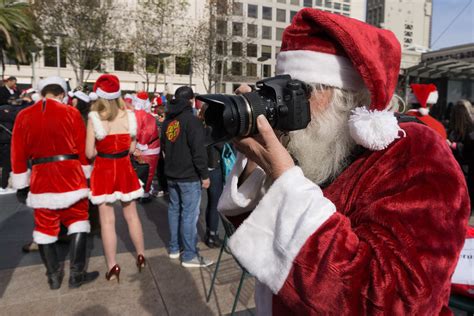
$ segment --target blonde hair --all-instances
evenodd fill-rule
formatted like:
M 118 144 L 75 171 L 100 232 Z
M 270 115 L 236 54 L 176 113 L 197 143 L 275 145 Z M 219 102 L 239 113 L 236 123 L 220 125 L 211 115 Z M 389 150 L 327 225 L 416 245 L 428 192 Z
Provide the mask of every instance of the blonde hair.
M 97 111 L 102 120 L 112 121 L 116 118 L 119 113 L 119 110 L 125 110 L 126 106 L 124 101 L 120 96 L 119 98 L 110 100 L 99 98 L 91 104 L 91 111 Z

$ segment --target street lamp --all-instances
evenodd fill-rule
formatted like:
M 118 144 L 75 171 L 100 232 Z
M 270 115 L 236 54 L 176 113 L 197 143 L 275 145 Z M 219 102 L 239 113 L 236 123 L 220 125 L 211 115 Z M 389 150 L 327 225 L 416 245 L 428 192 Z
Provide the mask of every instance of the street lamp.
M 221 64 L 220 74 L 219 89 L 219 93 L 220 93 L 224 92 L 222 90 L 221 92 L 223 81 L 224 68 L 227 61 L 228 56 L 226 56 L 222 59 Z
M 60 45 L 61 39 L 59 38 L 67 36 L 67 34 L 59 33 L 52 33 L 49 35 L 56 37 L 57 55 L 57 68 L 58 76 L 60 76 Z
M 35 65 L 36 55 L 40 50 L 40 48 L 36 46 L 34 46 L 34 47 L 30 49 L 30 53 L 32 57 L 32 77 L 31 84 L 33 88 L 35 88 L 36 80 Z
M 262 63 L 270 59 L 271 58 L 267 56 L 263 56 L 263 55 L 256 60 L 259 62 L 261 62 L 261 75 L 262 79 L 264 78 L 263 69 L 264 64 Z

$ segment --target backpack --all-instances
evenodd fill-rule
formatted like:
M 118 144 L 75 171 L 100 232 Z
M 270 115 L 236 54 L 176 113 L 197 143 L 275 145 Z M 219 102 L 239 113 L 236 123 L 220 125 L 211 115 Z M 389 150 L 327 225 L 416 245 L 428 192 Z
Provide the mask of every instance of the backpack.
M 223 148 L 221 154 L 221 164 L 224 182 L 225 184 L 225 181 L 230 173 L 234 165 L 236 160 L 236 156 L 231 146 L 227 143 L 223 145 Z

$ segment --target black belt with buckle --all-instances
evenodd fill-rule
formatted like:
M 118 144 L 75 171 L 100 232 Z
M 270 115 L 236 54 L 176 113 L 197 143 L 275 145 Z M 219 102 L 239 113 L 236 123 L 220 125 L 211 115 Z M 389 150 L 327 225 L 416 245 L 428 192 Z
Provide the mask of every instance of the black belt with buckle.
M 69 154 L 65 155 L 58 155 L 49 157 L 39 158 L 33 159 L 31 162 L 32 166 L 40 164 L 48 163 L 52 162 L 56 162 L 68 160 L 77 160 L 79 159 L 79 155 L 75 154 Z
M 129 150 L 127 150 L 122 152 L 114 154 L 110 154 L 98 152 L 97 155 L 98 157 L 112 159 L 117 159 L 122 158 L 128 156 L 129 156 Z

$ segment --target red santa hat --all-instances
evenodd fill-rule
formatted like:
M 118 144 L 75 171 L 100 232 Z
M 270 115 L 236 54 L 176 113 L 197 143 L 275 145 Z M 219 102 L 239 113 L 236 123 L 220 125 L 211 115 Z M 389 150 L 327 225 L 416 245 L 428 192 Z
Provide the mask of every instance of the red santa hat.
M 429 115 L 429 108 L 426 106 L 429 104 L 435 104 L 438 99 L 438 94 L 437 87 L 433 84 L 411 84 L 412 93 L 409 94 L 408 99 L 408 103 L 419 103 L 420 107 L 418 110 L 420 114 L 425 115 Z
M 304 8 L 297 13 L 290 26 L 285 29 L 283 36 L 281 51 L 278 55 L 276 70 L 277 74 L 288 74 L 307 83 L 318 83 L 333 87 L 354 91 L 366 89 L 371 93 L 371 103 L 354 110 L 349 122 L 350 132 L 356 143 L 373 150 L 380 150 L 386 148 L 394 139 L 398 138 L 400 129 L 394 115 L 386 110 L 393 96 L 398 80 L 401 57 L 401 46 L 392 32 L 380 29 L 355 19 L 310 8 Z
M 98 97 L 109 100 L 117 99 L 121 96 L 120 83 L 118 77 L 112 74 L 102 74 L 96 81 L 94 85 L 93 90 L 97 95 Z
M 133 104 L 137 110 L 144 110 L 148 111 L 150 109 L 151 105 L 151 104 L 148 97 L 148 93 L 144 91 L 139 91 L 136 95 L 134 100 L 133 103 Z

